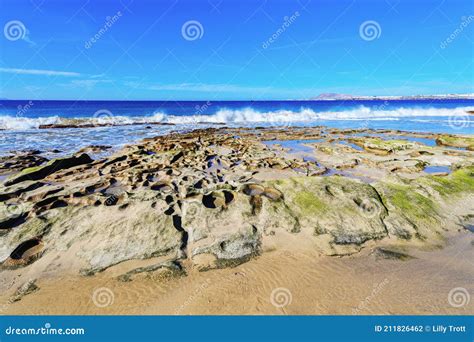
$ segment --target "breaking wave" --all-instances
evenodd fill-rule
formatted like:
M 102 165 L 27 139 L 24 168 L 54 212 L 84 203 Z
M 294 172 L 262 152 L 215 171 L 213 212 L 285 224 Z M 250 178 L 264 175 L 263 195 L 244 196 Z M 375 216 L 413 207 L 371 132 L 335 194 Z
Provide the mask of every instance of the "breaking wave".
M 142 124 L 169 124 L 184 125 L 207 124 L 234 124 L 243 125 L 247 124 L 268 123 L 276 125 L 280 124 L 317 122 L 323 120 L 398 120 L 402 118 L 417 117 L 436 117 L 467 116 L 469 111 L 473 111 L 474 107 L 460 107 L 451 109 L 443 108 L 409 108 L 403 107 L 395 109 L 386 109 L 381 106 L 375 108 L 361 107 L 339 111 L 317 111 L 307 108 L 302 108 L 298 111 L 285 110 L 269 111 L 257 111 L 251 107 L 240 109 L 220 109 L 216 113 L 207 115 L 203 114 L 195 115 L 175 115 L 157 112 L 150 116 L 111 116 L 95 118 L 62 118 L 58 116 L 34 118 L 30 118 L 10 116 L 0 116 L 0 130 L 19 130 L 49 128 L 57 128 L 111 126 Z
M 0 116 L 0 129 L 7 130 L 21 130 L 37 128 L 41 125 L 45 125 L 56 124 L 60 119 L 56 116 L 52 117 L 38 118 L 29 118 L 10 116 Z
M 366 107 L 341 111 L 326 111 L 318 112 L 311 109 L 303 108 L 299 111 L 282 110 L 266 112 L 260 112 L 250 108 L 236 110 L 222 109 L 211 115 L 201 115 L 183 116 L 167 115 L 162 113 L 156 114 L 154 117 L 162 122 L 178 124 L 201 123 L 276 123 L 299 122 L 309 122 L 323 120 L 386 120 L 410 117 L 429 117 L 427 116 L 447 117 L 455 115 L 468 115 L 467 111 L 474 110 L 474 107 L 462 107 L 451 109 L 427 108 L 402 108 L 390 110 L 378 109 L 373 109 Z

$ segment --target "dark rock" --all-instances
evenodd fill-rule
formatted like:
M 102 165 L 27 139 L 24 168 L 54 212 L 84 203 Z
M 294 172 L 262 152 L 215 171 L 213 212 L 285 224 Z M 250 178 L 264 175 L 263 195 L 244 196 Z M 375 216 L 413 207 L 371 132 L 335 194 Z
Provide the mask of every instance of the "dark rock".
M 414 258 L 414 257 L 402 252 L 396 251 L 381 247 L 379 247 L 375 249 L 374 253 L 377 259 L 378 258 L 388 259 L 395 260 L 400 260 L 404 261 L 409 260 Z
M 5 184 L 8 186 L 12 185 L 28 180 L 37 180 L 42 179 L 46 177 L 51 174 L 60 170 L 67 169 L 76 166 L 86 164 L 93 162 L 93 161 L 87 154 L 83 154 L 79 156 L 74 156 L 67 158 L 56 159 L 49 162 L 44 166 L 40 166 L 32 169 L 27 169 L 23 170 L 20 174 L 9 180 Z

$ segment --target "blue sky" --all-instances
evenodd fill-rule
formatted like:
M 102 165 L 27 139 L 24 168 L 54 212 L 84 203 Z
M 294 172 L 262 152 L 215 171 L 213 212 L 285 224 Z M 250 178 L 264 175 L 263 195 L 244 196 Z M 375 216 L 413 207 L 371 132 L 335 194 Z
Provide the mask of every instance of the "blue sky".
M 470 0 L 356 0 L 325 1 L 309 0 L 201 0 L 119 0 L 69 1 L 27 0 L 0 0 L 0 23 L 4 29 L 0 41 L 0 98 L 19 99 L 59 99 L 174 100 L 305 99 L 324 93 L 341 93 L 361 95 L 400 95 L 474 92 L 474 2 Z M 187 22 L 191 31 L 182 30 Z

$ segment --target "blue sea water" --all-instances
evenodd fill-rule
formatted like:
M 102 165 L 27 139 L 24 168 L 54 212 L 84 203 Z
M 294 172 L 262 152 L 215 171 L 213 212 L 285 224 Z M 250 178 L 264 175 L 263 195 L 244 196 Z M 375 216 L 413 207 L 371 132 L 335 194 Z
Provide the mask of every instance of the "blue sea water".
M 321 125 L 339 128 L 368 128 L 395 129 L 407 131 L 464 134 L 474 134 L 474 116 L 466 112 L 474 110 L 474 100 L 401 100 L 303 101 L 54 101 L 0 100 L 0 154 L 33 148 L 45 151 L 59 149 L 65 153 L 71 153 L 82 147 L 93 144 L 110 145 L 117 148 L 125 144 L 135 142 L 144 138 L 174 131 L 184 131 L 199 127 L 218 126 L 246 127 L 251 126 L 308 126 Z M 43 129 L 44 125 L 73 125 L 81 128 L 51 128 Z M 92 128 L 84 126 L 98 123 L 109 126 Z M 174 124 L 172 125 L 161 125 L 157 123 Z

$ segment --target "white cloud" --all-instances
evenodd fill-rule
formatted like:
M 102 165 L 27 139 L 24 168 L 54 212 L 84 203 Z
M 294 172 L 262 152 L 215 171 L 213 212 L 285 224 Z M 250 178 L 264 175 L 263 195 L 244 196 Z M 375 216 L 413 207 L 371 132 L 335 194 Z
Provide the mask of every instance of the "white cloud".
M 156 85 L 149 86 L 147 89 L 152 90 L 158 90 L 181 91 L 209 92 L 262 92 L 267 91 L 273 89 L 270 87 L 251 87 L 241 86 L 229 84 L 214 84 L 192 83 L 182 83 L 180 84 Z
M 76 72 L 57 71 L 51 70 L 29 69 L 7 68 L 0 68 L 0 72 L 7 73 L 22 75 L 33 75 L 54 76 L 75 77 L 81 76 L 81 74 Z
M 113 81 L 104 79 L 103 80 L 99 79 L 75 79 L 70 81 L 70 82 L 65 84 L 61 84 L 62 86 L 71 87 L 69 86 L 76 87 L 80 87 L 92 89 L 93 88 L 98 84 L 101 83 L 110 83 Z

